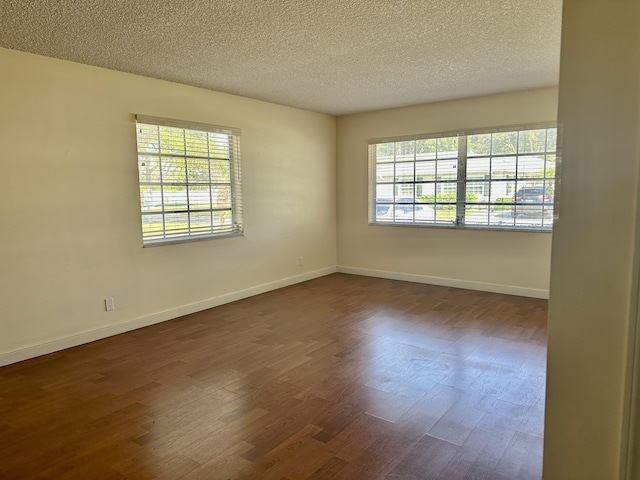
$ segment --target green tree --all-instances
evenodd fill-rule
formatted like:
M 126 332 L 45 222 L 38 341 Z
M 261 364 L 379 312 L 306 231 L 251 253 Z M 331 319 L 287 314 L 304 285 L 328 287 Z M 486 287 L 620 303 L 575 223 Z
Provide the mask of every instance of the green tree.
M 229 208 L 229 212 L 222 212 L 218 217 L 220 224 L 231 215 L 230 192 L 230 180 L 229 141 L 226 135 L 168 127 L 142 124 L 138 126 L 138 162 L 142 211 L 158 211 L 161 205 L 157 205 L 157 196 L 153 194 L 163 188 L 163 195 L 167 192 L 178 193 L 169 200 L 165 197 L 165 208 L 182 210 L 193 209 L 208 209 L 213 204 L 214 208 Z M 208 193 L 211 183 L 218 184 L 212 190 L 213 199 L 209 200 Z M 187 205 L 187 198 L 190 193 L 193 197 Z M 202 193 L 195 201 L 197 191 Z
M 468 136 L 467 143 L 467 150 L 470 156 L 480 156 L 492 154 L 496 155 L 503 154 L 543 153 L 555 151 L 557 139 L 557 128 L 548 128 L 546 129 L 540 129 L 524 130 L 516 132 L 502 132 L 472 135 Z

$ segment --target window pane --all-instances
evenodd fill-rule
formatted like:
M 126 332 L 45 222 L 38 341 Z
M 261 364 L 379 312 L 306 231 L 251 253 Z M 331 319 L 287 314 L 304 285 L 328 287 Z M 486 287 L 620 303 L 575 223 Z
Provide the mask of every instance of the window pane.
M 187 190 L 185 187 L 163 186 L 162 190 L 162 194 L 164 199 L 164 210 L 187 210 Z
M 382 144 L 376 144 L 376 163 L 390 162 L 394 162 L 394 143 L 386 143 Z
M 423 203 L 435 203 L 436 183 L 427 183 L 425 184 L 416 184 L 416 201 Z
M 217 186 L 211 189 L 211 195 L 213 208 L 231 208 L 231 187 L 227 186 Z
M 503 133 L 496 133 L 492 135 L 492 154 L 496 155 L 501 154 L 513 154 L 517 153 L 517 148 L 518 132 L 505 132 Z
M 395 163 L 395 182 L 404 182 L 408 181 L 413 182 L 414 180 L 414 162 L 410 162 L 406 163 Z
M 231 226 L 232 222 L 231 211 L 229 210 L 227 211 L 216 211 L 212 212 L 212 219 L 213 217 L 212 223 L 214 227 L 227 227 Z
M 197 233 L 202 233 L 211 232 L 212 222 L 212 216 L 210 211 L 206 212 L 189 212 L 189 219 L 192 232 Z
M 465 205 L 465 225 L 488 225 L 489 211 L 489 207 L 480 205 Z
M 536 198 L 542 201 L 543 196 L 548 196 L 553 194 L 551 186 L 554 182 L 541 180 L 534 180 L 530 181 L 518 181 L 516 185 L 517 187 L 517 196 L 521 196 L 524 198 L 530 199 Z
M 394 205 L 394 218 L 396 222 L 401 222 L 405 223 L 409 222 L 409 223 L 414 221 L 414 210 L 415 206 L 412 204 L 404 204 L 400 203 Z M 420 206 L 421 208 L 424 206 Z
M 422 140 L 417 140 L 415 150 L 416 148 L 416 160 L 427 160 L 436 158 L 436 139 L 426 139 Z
M 394 179 L 394 164 L 381 164 L 376 166 L 376 182 L 392 182 Z
M 378 221 L 393 220 L 393 204 L 376 204 L 376 220 Z
M 489 197 L 490 181 L 483 181 L 481 182 L 467 182 L 466 187 L 466 201 L 469 203 L 486 203 Z
M 512 205 L 501 205 L 499 206 L 494 206 L 490 207 L 489 225 L 493 227 L 512 228 L 515 226 L 515 221 L 512 212 Z
M 379 201 L 383 203 L 389 202 L 393 202 L 394 192 L 394 187 L 391 183 L 387 185 L 376 185 L 376 201 Z
M 490 206 L 491 212 L 490 220 L 492 224 L 507 224 L 514 225 L 513 216 L 513 210 L 514 208 L 513 197 L 496 197 L 497 204 Z
M 185 183 L 186 179 L 185 158 L 163 157 L 161 159 L 162 180 L 166 183 Z
M 185 139 L 186 155 L 196 157 L 208 157 L 208 136 L 207 132 L 195 131 L 191 130 L 185 132 Z
M 186 158 L 187 166 L 186 164 L 188 183 L 209 183 L 209 160 L 200 158 Z
M 490 172 L 490 158 L 471 158 L 467 160 L 466 179 L 482 179 L 487 178 Z
M 449 159 L 445 160 L 437 160 L 437 174 L 438 180 L 457 180 L 457 159 Z
M 189 194 L 189 209 L 194 210 L 211 209 L 210 196 L 210 186 L 189 186 L 188 190 Z
M 546 146 L 546 129 L 539 129 L 535 130 L 530 130 L 520 131 L 518 135 L 518 153 L 534 153 L 545 152 Z
M 436 211 L 433 206 L 429 205 L 415 205 L 415 219 L 417 222 L 434 223 L 436 216 Z
M 515 209 L 516 215 L 520 218 L 524 217 L 527 218 L 537 218 L 541 219 L 544 212 L 543 206 L 538 205 L 516 204 Z
M 482 134 L 480 135 L 469 135 L 467 142 L 467 155 L 471 157 L 476 156 L 485 156 L 491 154 L 491 134 Z
M 138 151 L 141 153 L 152 153 L 159 154 L 159 135 L 157 126 L 153 125 L 137 124 L 137 133 Z
M 165 231 L 166 235 L 170 235 L 185 234 L 189 232 L 189 219 L 187 213 L 170 213 L 165 215 Z
M 161 187 L 157 185 L 140 185 L 140 189 L 141 209 L 142 212 L 161 212 L 163 207 L 162 202 Z
M 487 203 L 489 199 L 488 196 L 481 194 L 476 193 L 467 191 L 466 194 L 466 198 L 465 203 L 478 204 Z
M 416 181 L 431 181 L 435 180 L 436 168 L 436 161 L 426 161 L 424 162 L 417 162 L 415 165 L 415 169 Z
M 414 196 L 414 184 L 395 184 L 395 193 L 394 197 L 396 202 L 404 203 L 413 202 L 415 197 Z
M 515 194 L 516 186 L 516 181 L 492 181 L 490 185 L 490 189 L 489 200 L 492 203 L 511 203 L 513 200 L 513 195 Z
M 161 126 L 159 129 L 160 151 L 165 154 L 170 154 L 185 155 L 185 142 L 184 135 L 181 129 L 170 127 L 165 127 Z
M 229 137 L 227 135 L 208 132 L 209 148 L 209 153 L 210 157 L 220 158 L 225 159 L 229 159 L 230 157 Z
M 455 223 L 456 213 L 456 205 L 435 205 L 436 213 L 436 219 L 438 223 Z
M 440 202 L 446 202 L 451 203 L 456 201 L 457 197 L 457 182 L 443 182 L 436 185 L 439 190 L 437 201 Z
M 396 162 L 407 161 L 411 161 L 415 160 L 415 141 L 407 141 L 403 142 L 396 142 L 395 155 L 396 155 L 395 160 Z
M 160 183 L 161 180 L 160 175 L 160 158 L 156 156 L 146 155 L 140 155 L 138 161 L 139 182 L 145 182 Z
M 517 174 L 519 179 L 530 178 L 544 178 L 545 172 L 545 155 L 528 155 L 518 157 L 518 170 Z
M 437 138 L 437 158 L 457 158 L 458 154 L 458 137 L 447 137 L 443 138 Z
M 516 227 L 521 227 L 528 228 L 535 227 L 539 228 L 546 227 L 551 227 L 553 215 L 553 205 L 529 205 L 516 203 L 513 210 Z
M 545 176 L 549 179 L 555 179 L 556 171 L 556 155 L 547 155 L 546 158 Z
M 516 166 L 517 162 L 516 157 L 495 157 L 491 159 L 491 175 L 492 179 L 498 179 L 500 178 L 505 179 L 512 178 L 516 178 Z
M 144 236 L 155 236 L 162 235 L 164 226 L 162 214 L 153 214 L 149 215 L 142 215 L 142 227 Z
M 515 219 L 516 227 L 525 228 L 542 228 L 544 222 L 544 218 L 537 218 L 529 216 L 520 216 Z
M 211 163 L 211 182 L 216 183 L 230 183 L 230 161 L 212 160 Z

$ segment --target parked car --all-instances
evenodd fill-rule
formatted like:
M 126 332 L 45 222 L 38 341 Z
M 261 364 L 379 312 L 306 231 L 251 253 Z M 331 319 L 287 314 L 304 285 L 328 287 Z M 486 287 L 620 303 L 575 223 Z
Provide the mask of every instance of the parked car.
M 540 187 L 524 187 L 518 190 L 513 198 L 514 204 L 512 208 L 512 217 L 522 217 L 526 216 L 530 217 L 553 216 L 553 196 L 551 187 Z
M 415 221 L 420 222 L 433 222 L 435 219 L 435 210 L 431 205 L 415 204 L 413 199 L 409 198 L 397 198 L 394 203 L 389 199 L 376 199 L 376 221 L 386 221 L 411 222 Z

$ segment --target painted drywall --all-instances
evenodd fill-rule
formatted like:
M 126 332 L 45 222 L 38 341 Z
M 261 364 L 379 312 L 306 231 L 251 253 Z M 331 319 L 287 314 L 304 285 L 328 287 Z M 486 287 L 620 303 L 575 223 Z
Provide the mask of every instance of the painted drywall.
M 636 205 L 640 161 L 638 132 L 640 127 L 640 4 L 635 0 L 564 0 L 559 105 L 559 121 L 563 128 L 562 167 L 562 184 L 559 190 L 560 212 L 553 236 L 548 345 L 548 373 L 543 472 L 545 480 L 615 480 L 621 478 L 621 451 L 624 440 L 623 418 L 630 312 Z
M 66 346 L 65 338 L 92 339 L 86 332 L 112 333 L 219 303 L 219 299 L 233 299 L 236 292 L 254 293 L 336 270 L 335 117 L 10 50 L 0 48 L 0 223 L 0 357 L 19 360 L 19 352 L 52 341 L 57 346 Z M 241 128 L 245 236 L 142 249 L 134 117 L 136 113 Z M 104 297 L 115 297 L 116 311 L 104 312 Z M 298 257 L 304 257 L 304 266 L 299 266 Z
M 557 89 L 548 88 L 379 111 L 339 117 L 337 127 L 338 139 L 338 267 L 340 271 L 492 291 L 543 297 L 548 295 L 551 233 L 493 231 L 368 225 L 367 207 L 368 175 L 367 143 L 368 139 L 450 131 L 458 129 L 503 126 L 549 121 L 555 121 L 557 112 Z

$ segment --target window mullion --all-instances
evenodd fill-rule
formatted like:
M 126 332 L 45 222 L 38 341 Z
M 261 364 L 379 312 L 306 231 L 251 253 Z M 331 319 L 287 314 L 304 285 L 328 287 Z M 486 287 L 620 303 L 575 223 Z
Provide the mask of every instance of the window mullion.
M 231 225 L 234 230 L 238 222 L 238 209 L 236 206 L 236 197 L 235 180 L 238 173 L 235 167 L 236 167 L 235 163 L 230 161 L 229 164 L 229 175 L 230 183 L 229 188 L 232 201 L 231 216 Z M 230 159 L 235 157 L 237 155 L 236 148 L 235 138 L 231 137 L 227 137 L 227 145 Z
M 182 135 L 183 133 L 183 146 L 185 157 L 184 155 L 185 177 L 185 188 L 186 192 L 187 212 L 187 219 L 188 231 L 191 232 L 191 221 L 190 206 L 189 183 L 189 172 L 187 154 L 187 150 L 186 139 L 187 131 L 183 129 Z
M 465 222 L 466 192 L 466 178 L 467 156 L 467 135 L 460 135 L 458 139 L 457 189 L 456 204 L 456 225 L 463 226 Z
M 162 153 L 162 143 L 160 131 L 160 127 L 157 125 L 158 145 L 158 154 L 160 181 L 161 204 L 162 206 L 162 236 L 166 238 L 167 234 L 166 229 L 166 215 L 164 189 L 163 166 Z

